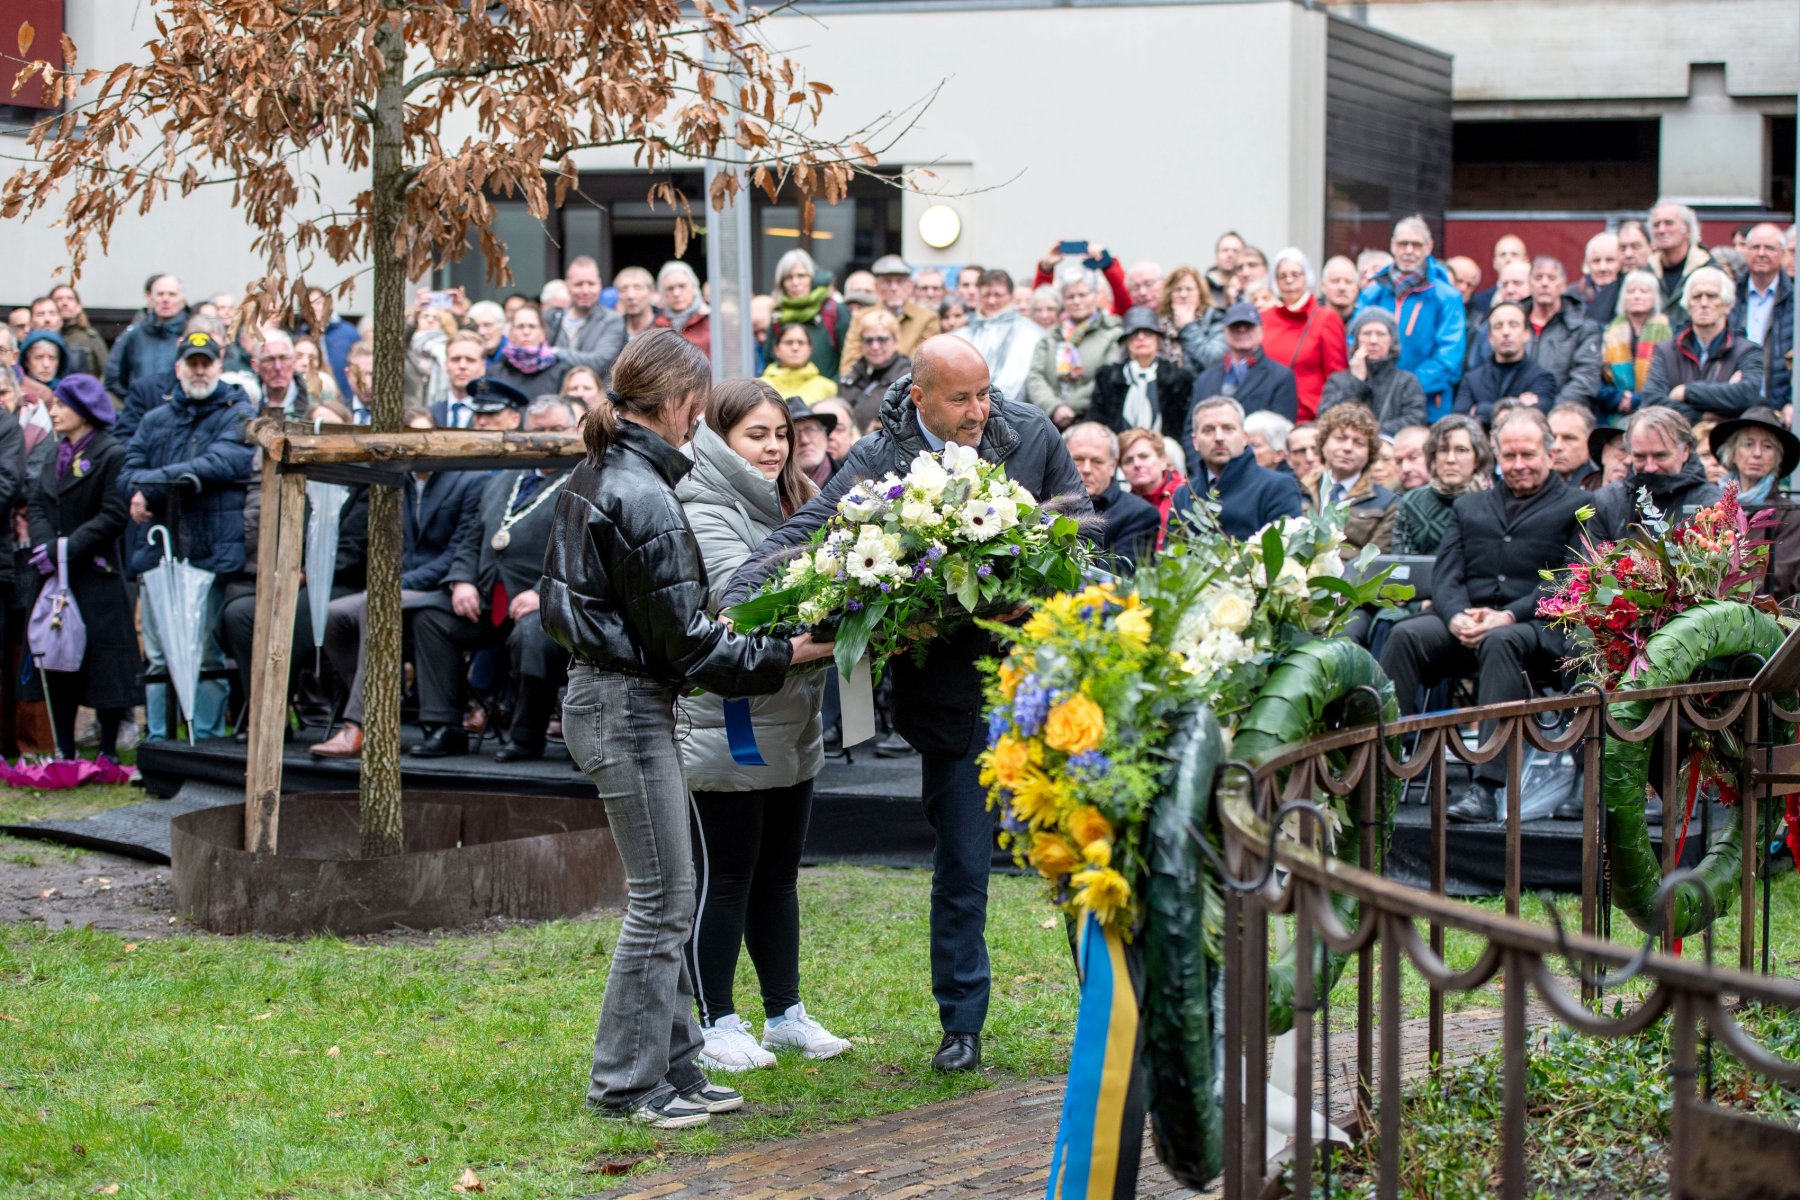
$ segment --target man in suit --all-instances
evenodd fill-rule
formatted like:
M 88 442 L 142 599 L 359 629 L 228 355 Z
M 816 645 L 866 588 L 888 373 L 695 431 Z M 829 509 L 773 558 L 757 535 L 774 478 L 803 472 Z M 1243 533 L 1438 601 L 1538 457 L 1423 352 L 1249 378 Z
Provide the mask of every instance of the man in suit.
M 1154 552 L 1161 530 L 1161 519 L 1156 507 L 1122 487 L 1117 477 L 1120 453 L 1118 436 L 1103 424 L 1082 421 L 1063 432 L 1063 440 L 1096 514 L 1103 519 L 1098 541 L 1103 568 L 1118 575 L 1134 572 L 1142 559 Z
M 475 427 L 475 410 L 469 395 L 469 386 L 486 373 L 486 354 L 480 336 L 473 332 L 459 332 L 448 339 L 445 349 L 445 371 L 448 383 L 445 393 L 429 402 L 429 410 L 432 418 L 438 428 L 466 429 Z
M 1470 673 L 1477 677 L 1476 704 L 1484 706 L 1529 698 L 1531 677 L 1551 677 L 1569 648 L 1563 635 L 1536 618 L 1537 603 L 1547 588 L 1539 572 L 1568 564 L 1580 534 L 1579 509 L 1590 499 L 1587 493 L 1566 483 L 1552 468 L 1553 434 L 1544 413 L 1530 407 L 1504 411 L 1494 433 L 1502 485 L 1458 497 L 1441 542 L 1433 575 L 1433 610 L 1397 623 L 1381 655 L 1381 666 L 1394 684 L 1402 714 L 1420 712 L 1421 689 Z M 1447 813 L 1454 822 L 1484 822 L 1496 819 L 1496 791 L 1505 781 L 1504 755 L 1474 767 L 1474 779 Z M 1492 733 L 1492 722 L 1482 723 L 1483 741 Z
M 1262 318 L 1252 303 L 1238 302 L 1228 308 L 1225 315 L 1227 352 L 1223 360 L 1202 372 L 1195 381 L 1193 395 L 1200 397 L 1226 396 L 1235 399 L 1245 414 L 1263 411 L 1273 411 L 1291 421 L 1297 420 L 1298 404 L 1295 376 L 1287 366 L 1270 361 L 1262 350 Z M 1188 431 L 1183 429 L 1180 441 L 1187 443 Z
M 545 314 L 547 342 L 562 359 L 576 366 L 585 366 L 595 370 L 604 383 L 609 377 L 611 366 L 625 346 L 627 338 L 623 317 L 600 306 L 601 281 L 597 262 L 591 257 L 583 256 L 571 261 L 564 275 L 572 300 L 568 307 Z
M 479 499 L 478 522 L 466 522 L 444 579 L 445 587 L 414 618 L 415 657 L 420 697 L 420 723 L 428 730 L 425 741 L 410 751 L 416 757 L 433 758 L 468 753 L 467 736 L 461 725 L 468 692 L 464 653 L 502 644 L 508 646 L 517 699 L 508 742 L 494 757 L 502 762 L 541 758 L 556 693 L 566 677 L 568 657 L 542 630 L 538 609 L 538 585 L 553 520 L 553 497 L 569 476 L 568 468 L 499 471 L 488 480 Z M 531 403 L 523 425 L 528 432 L 560 432 L 576 428 L 572 407 L 562 397 L 544 396 Z
M 982 679 L 976 662 L 998 649 L 992 636 L 965 622 L 931 639 L 922 662 L 903 654 L 889 662 L 895 727 L 922 755 L 922 805 L 935 833 L 930 928 L 932 985 L 944 1034 L 932 1065 L 943 1073 L 979 1070 L 980 1034 L 988 1008 L 990 973 L 984 933 L 988 877 L 993 858 L 996 814 L 987 808 L 976 759 L 985 744 Z M 1067 496 L 1074 516 L 1090 512 L 1083 482 L 1049 417 L 1028 402 L 1003 397 L 991 384 L 988 364 L 980 350 L 953 333 L 926 340 L 914 355 L 914 374 L 891 387 L 882 405 L 879 430 L 857 441 L 844 465 L 816 497 L 774 532 L 734 575 L 723 600 L 726 606 L 745 600 L 774 569 L 783 550 L 804 542 L 833 514 L 840 499 L 855 484 L 894 471 L 903 475 L 919 452 L 940 451 L 950 441 L 975 448 L 1042 503 Z
M 479 502 L 490 473 L 475 471 L 415 472 L 403 487 L 403 558 L 401 579 L 403 620 L 440 597 L 459 543 L 480 521 Z M 359 592 L 333 600 L 327 610 L 323 648 L 339 679 L 347 682 L 347 699 L 343 711 L 343 724 L 333 736 L 309 748 L 309 753 L 320 758 L 359 758 L 363 742 L 363 682 L 365 667 L 364 633 L 367 608 L 367 592 Z M 415 409 L 407 424 L 410 429 L 427 430 L 436 426 L 431 418 Z
M 1261 466 L 1255 451 L 1249 447 L 1243 410 L 1232 397 L 1213 396 L 1196 403 L 1191 418 L 1195 468 L 1191 481 L 1178 489 L 1172 500 L 1171 519 L 1198 521 L 1198 507 L 1215 492 L 1220 509 L 1217 518 L 1218 526 L 1231 537 L 1245 540 L 1273 521 L 1301 515 L 1305 507 L 1300 486 L 1292 474 Z

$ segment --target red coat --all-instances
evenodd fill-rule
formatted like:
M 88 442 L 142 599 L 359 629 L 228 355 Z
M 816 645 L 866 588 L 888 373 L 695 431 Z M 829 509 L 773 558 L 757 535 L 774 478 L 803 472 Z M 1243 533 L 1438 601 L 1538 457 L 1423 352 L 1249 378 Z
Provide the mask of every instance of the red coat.
M 710 313 L 701 313 L 690 319 L 680 332 L 683 337 L 703 352 L 710 355 Z M 658 324 L 666 326 L 670 324 L 666 316 L 659 315 Z
M 1263 351 L 1270 360 L 1290 367 L 1295 376 L 1298 405 L 1298 423 L 1314 421 L 1326 379 L 1334 373 L 1348 368 L 1347 341 L 1341 318 L 1330 306 L 1320 305 L 1309 293 L 1297 311 L 1280 304 L 1263 311 Z

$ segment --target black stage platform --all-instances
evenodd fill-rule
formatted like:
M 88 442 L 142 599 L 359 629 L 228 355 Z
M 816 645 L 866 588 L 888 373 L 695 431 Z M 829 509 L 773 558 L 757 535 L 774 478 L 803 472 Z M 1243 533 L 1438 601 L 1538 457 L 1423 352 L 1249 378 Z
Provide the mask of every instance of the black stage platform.
M 929 866 L 933 837 L 919 806 L 919 758 L 881 759 L 864 749 L 849 762 L 828 759 L 817 784 L 805 860 L 896 866 Z M 403 785 L 412 789 L 509 792 L 581 798 L 594 796 L 593 784 L 572 765 L 560 742 L 552 741 L 544 760 L 502 764 L 491 757 L 499 743 L 489 738 L 487 752 L 432 760 L 402 755 Z M 196 743 L 156 742 L 139 746 L 137 764 L 145 788 L 155 796 L 172 797 L 190 782 L 232 790 L 241 801 L 245 780 L 247 747 L 229 738 Z M 359 767 L 355 761 L 317 759 L 306 752 L 306 743 L 295 741 L 285 747 L 283 793 L 356 790 Z M 416 728 L 406 728 L 404 742 L 408 747 L 420 740 Z
M 817 785 L 805 861 L 912 867 L 929 866 L 933 837 L 919 807 L 919 759 L 880 759 L 865 750 L 849 762 L 828 759 Z M 175 798 L 76 821 L 13 827 L 13 832 L 149 858 L 167 857 L 167 819 L 190 808 L 241 800 L 247 748 L 227 738 L 188 746 L 184 743 L 149 743 L 139 748 L 138 765 L 145 786 L 154 796 Z M 403 757 L 403 778 L 409 788 L 514 792 L 575 797 L 592 796 L 592 784 L 573 768 L 556 742 L 543 761 L 499 765 L 489 753 L 432 760 Z M 1447 891 L 1458 896 L 1499 895 L 1504 889 L 1505 823 L 1450 826 L 1447 831 Z M 1545 819 L 1523 825 L 1523 886 L 1528 890 L 1579 891 L 1581 822 Z M 1413 886 L 1425 886 L 1429 878 L 1430 825 L 1426 808 L 1409 802 L 1397 811 L 1387 874 Z M 315 759 L 296 741 L 285 752 L 283 781 L 285 792 L 354 790 L 357 778 L 356 763 Z M 1691 836 L 1687 857 L 1698 862 L 1701 838 Z M 1660 839 L 1654 830 L 1651 843 L 1660 851 Z M 997 852 L 996 865 L 1008 861 Z

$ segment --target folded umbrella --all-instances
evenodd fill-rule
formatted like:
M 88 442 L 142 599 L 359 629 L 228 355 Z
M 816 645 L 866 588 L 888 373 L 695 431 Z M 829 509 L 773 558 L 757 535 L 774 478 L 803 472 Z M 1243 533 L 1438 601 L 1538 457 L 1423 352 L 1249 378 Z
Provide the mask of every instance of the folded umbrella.
M 204 602 L 216 576 L 174 556 L 168 528 L 158 525 L 150 531 L 149 540 L 153 545 L 158 534 L 163 538 L 164 555 L 159 565 L 143 573 L 139 590 L 148 618 L 153 622 L 171 681 L 183 714 L 187 719 L 190 744 L 194 741 L 193 723 L 203 644 L 211 632 L 205 628 L 206 607 Z
M 306 486 L 309 509 L 304 546 L 304 567 L 315 652 L 315 670 L 324 639 L 327 612 L 332 596 L 342 510 L 350 495 L 350 488 L 345 485 L 309 481 Z

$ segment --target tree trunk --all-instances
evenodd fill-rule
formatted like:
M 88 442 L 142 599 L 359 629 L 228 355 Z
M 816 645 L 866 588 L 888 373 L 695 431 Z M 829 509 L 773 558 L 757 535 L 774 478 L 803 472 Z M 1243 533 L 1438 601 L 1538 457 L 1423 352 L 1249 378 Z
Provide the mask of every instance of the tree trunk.
M 404 844 L 400 756 L 400 715 L 403 669 L 400 581 L 403 541 L 400 491 L 392 485 L 371 485 L 369 499 L 364 691 L 365 726 L 360 797 L 360 825 L 363 856 L 374 857 L 400 854 Z M 398 433 L 403 427 L 402 375 L 405 352 L 403 256 L 393 249 L 404 210 L 402 134 L 405 47 L 399 14 L 390 15 L 375 37 L 385 63 L 381 84 L 376 94 L 372 162 L 374 302 L 374 352 L 371 411 L 375 432 Z

